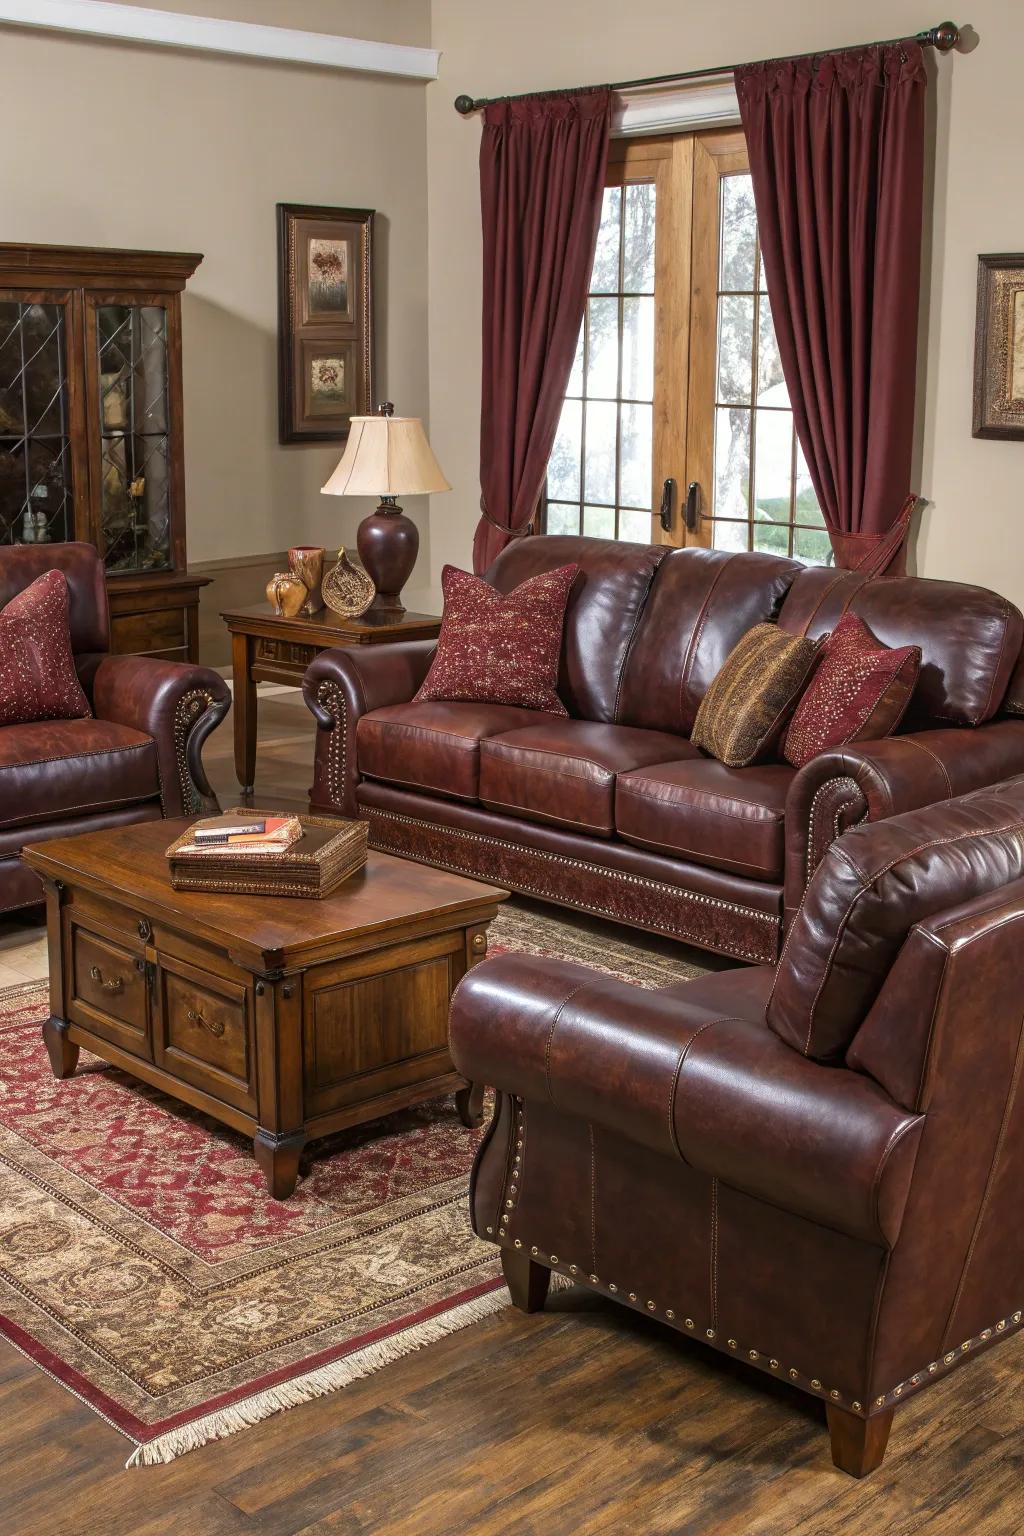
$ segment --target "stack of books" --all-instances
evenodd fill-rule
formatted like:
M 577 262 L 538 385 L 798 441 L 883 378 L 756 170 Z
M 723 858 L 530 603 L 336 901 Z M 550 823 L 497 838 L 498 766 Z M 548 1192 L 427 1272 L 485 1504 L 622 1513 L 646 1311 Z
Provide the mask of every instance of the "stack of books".
M 264 895 L 324 897 L 365 864 L 367 855 L 367 823 L 360 821 L 302 814 L 289 816 L 240 809 L 194 823 L 166 850 L 173 889 Z

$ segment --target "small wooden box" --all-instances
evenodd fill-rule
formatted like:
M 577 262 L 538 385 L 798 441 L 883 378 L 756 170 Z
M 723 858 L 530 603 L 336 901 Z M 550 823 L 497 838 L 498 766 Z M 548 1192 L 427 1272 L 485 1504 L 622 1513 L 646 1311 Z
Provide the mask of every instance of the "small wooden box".
M 366 864 L 368 823 L 360 820 L 299 814 L 304 837 L 281 853 L 250 853 L 237 847 L 182 851 L 192 840 L 191 825 L 167 850 L 173 889 L 218 892 L 242 895 L 275 895 L 319 899 L 329 895 L 347 878 Z M 274 814 L 243 807 L 233 809 L 229 814 L 259 818 Z

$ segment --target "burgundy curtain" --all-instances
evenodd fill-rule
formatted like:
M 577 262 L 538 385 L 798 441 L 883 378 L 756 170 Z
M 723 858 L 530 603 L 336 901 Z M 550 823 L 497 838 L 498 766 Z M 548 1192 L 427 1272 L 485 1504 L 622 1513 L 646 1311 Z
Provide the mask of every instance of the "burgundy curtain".
M 479 573 L 486 569 L 515 532 L 529 523 L 542 488 L 584 311 L 601 211 L 612 95 L 607 87 L 498 102 L 486 107 L 480 158 L 483 241 L 483 358 L 481 436 L 481 518 L 474 541 L 474 570 Z
M 736 70 L 736 85 L 748 148 L 767 286 L 798 435 L 840 567 L 895 574 L 904 568 L 903 545 L 915 499 L 910 491 L 921 252 L 926 74 L 920 44 L 909 42 L 831 55 L 745 66 Z

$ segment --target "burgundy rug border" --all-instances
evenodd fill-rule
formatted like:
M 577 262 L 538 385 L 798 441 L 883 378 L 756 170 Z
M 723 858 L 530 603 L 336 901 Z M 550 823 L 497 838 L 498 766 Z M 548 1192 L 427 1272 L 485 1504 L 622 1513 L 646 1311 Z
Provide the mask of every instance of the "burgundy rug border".
M 499 1276 L 437 1301 L 417 1311 L 297 1362 L 255 1378 L 245 1384 L 154 1424 L 145 1424 L 11 1319 L 0 1313 L 0 1336 L 7 1338 L 23 1355 L 79 1398 L 137 1446 L 143 1446 L 184 1425 L 197 1421 L 271 1388 L 342 1359 L 385 1338 L 392 1337 L 472 1300 L 499 1290 L 506 1282 Z

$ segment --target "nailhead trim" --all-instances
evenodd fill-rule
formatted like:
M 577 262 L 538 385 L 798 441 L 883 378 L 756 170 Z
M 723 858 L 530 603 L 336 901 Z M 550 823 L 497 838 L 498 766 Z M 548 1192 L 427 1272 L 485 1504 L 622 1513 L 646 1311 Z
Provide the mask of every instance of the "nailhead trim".
M 187 744 L 193 728 L 202 714 L 215 703 L 212 694 L 202 689 L 193 689 L 182 695 L 175 708 L 173 727 L 174 752 L 184 815 L 196 814 L 201 808 L 201 801 L 187 767 Z M 163 787 L 161 783 L 161 797 L 163 802 Z M 168 807 L 164 804 L 165 815 Z
M 855 779 L 849 776 L 838 776 L 823 782 L 813 796 L 808 815 L 808 832 L 805 867 L 806 883 L 809 883 L 819 860 L 814 862 L 815 844 L 815 821 L 817 809 L 820 799 L 836 786 L 852 789 L 859 796 L 862 792 Z M 833 818 L 833 841 L 840 836 L 839 821 L 846 804 L 838 806 Z M 858 820 L 866 820 L 866 816 Z
M 524 1169 L 525 1145 L 526 1130 L 525 1125 L 525 1108 L 521 1097 L 515 1096 L 511 1099 L 513 1142 L 513 1160 L 499 1199 L 500 1214 L 499 1239 L 508 1237 L 507 1227 L 518 1203 Z
M 663 897 L 677 897 L 681 894 L 701 905 L 730 912 L 766 925 L 773 936 L 778 934 L 779 920 L 776 916 L 689 889 L 551 852 L 377 808 L 368 807 L 371 846 L 386 852 L 396 852 L 408 857 L 398 842 L 389 845 L 379 823 L 383 821 L 424 829 L 450 837 L 505 851 L 511 848 L 544 863 L 580 870 L 608 880 L 652 891 Z M 778 947 L 770 942 L 765 950 L 756 952 L 730 945 L 722 947 L 727 953 L 759 963 L 771 963 Z M 699 945 L 704 942 L 701 933 L 667 923 L 659 923 L 659 931 Z M 575 903 L 560 897 L 564 904 L 622 921 L 620 915 L 612 908 L 597 902 Z M 465 867 L 430 858 L 429 864 L 460 874 L 466 874 Z M 521 891 L 550 899 L 550 894 L 521 882 L 516 887 Z M 383 833 L 384 841 L 377 841 Z
M 891 1402 L 899 1401 L 908 1391 L 912 1391 L 925 1383 L 929 1376 L 934 1376 L 944 1366 L 950 1366 L 976 1347 L 1020 1324 L 1024 1315 L 1024 1311 L 1018 1310 L 993 1325 L 984 1329 L 977 1335 L 962 1342 L 958 1348 L 947 1351 L 942 1355 L 941 1360 L 937 1359 L 888 1391 L 874 1398 L 874 1406 L 880 1408 Z
M 317 701 L 335 720 L 334 729 L 327 733 L 327 787 L 332 802 L 339 808 L 343 797 L 343 785 L 346 775 L 348 720 L 346 704 L 342 690 L 335 682 L 324 679 L 317 688 Z

